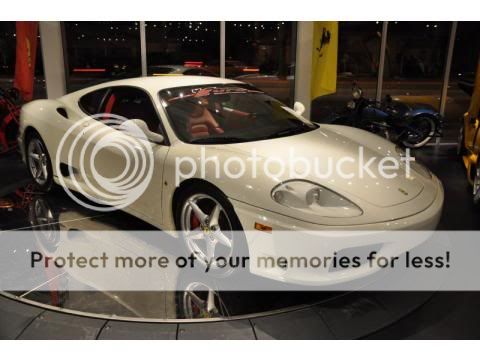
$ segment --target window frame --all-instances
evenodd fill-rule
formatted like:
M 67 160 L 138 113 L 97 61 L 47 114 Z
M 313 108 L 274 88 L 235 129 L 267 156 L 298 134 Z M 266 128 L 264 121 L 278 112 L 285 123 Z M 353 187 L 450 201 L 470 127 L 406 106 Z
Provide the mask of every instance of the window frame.
M 89 116 L 95 115 L 88 112 L 82 103 L 82 99 L 86 98 L 85 97 L 94 93 L 104 91 L 104 93 L 100 101 L 96 110 L 96 113 L 98 113 L 99 109 L 102 107 L 109 92 L 109 88 L 107 87 L 103 87 L 105 88 L 100 88 L 86 93 L 81 96 L 78 100 L 78 106 L 81 110 L 84 113 Z

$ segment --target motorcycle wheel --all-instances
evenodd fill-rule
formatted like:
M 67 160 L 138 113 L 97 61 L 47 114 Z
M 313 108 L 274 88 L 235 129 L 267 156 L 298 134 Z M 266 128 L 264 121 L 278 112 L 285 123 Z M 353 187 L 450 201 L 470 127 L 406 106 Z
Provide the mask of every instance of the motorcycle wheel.
M 433 137 L 435 135 L 436 127 L 435 121 L 431 118 L 426 116 L 420 116 L 415 118 L 414 125 L 416 128 L 416 132 L 413 134 L 408 134 L 407 139 L 402 141 L 402 143 L 405 147 L 414 148 L 419 148 L 427 144 Z

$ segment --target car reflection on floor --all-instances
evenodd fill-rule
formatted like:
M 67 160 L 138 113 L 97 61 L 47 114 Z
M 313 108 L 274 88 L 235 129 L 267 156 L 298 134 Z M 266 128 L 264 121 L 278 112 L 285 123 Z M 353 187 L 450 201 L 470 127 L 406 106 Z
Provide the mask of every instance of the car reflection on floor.
M 223 318 L 246 314 L 270 311 L 319 302 L 339 295 L 330 293 L 257 292 L 253 295 L 247 292 L 219 292 L 214 290 L 213 285 L 204 280 L 183 285 L 186 291 L 179 292 L 167 291 L 134 292 L 118 291 L 97 291 L 89 285 L 82 283 L 82 279 L 71 273 L 59 272 L 46 274 L 44 279 L 38 279 L 39 285 L 47 283 L 51 285 L 52 291 L 38 291 L 34 288 L 24 292 L 14 294 L 22 298 L 70 310 L 98 314 L 142 318 L 170 319 L 175 318 Z M 153 227 L 121 211 L 110 213 L 99 213 L 80 206 L 69 199 L 61 189 L 48 194 L 39 193 L 30 183 L 0 198 L 0 208 L 2 221 L 1 230 L 34 229 L 39 234 L 37 248 L 46 255 L 61 251 L 61 245 L 55 233 L 60 230 L 156 230 Z M 60 292 L 56 282 L 79 282 L 87 291 Z M 168 243 L 161 243 L 162 251 L 175 252 L 176 247 Z

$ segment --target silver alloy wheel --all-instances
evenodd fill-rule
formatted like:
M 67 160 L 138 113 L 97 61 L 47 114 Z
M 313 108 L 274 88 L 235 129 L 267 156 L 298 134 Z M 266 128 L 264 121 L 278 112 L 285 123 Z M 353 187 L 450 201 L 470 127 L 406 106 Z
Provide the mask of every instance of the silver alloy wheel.
M 42 252 L 49 252 L 53 253 L 57 248 L 59 244 L 58 224 L 50 207 L 44 198 L 35 198 L 29 205 L 29 219 L 31 224 L 35 231 L 34 235 L 42 247 Z
M 473 187 L 473 197 L 475 205 L 480 203 L 480 166 L 477 166 L 476 173 L 474 180 Z
M 42 230 L 50 230 L 54 229 L 55 222 L 54 217 L 52 211 L 45 202 L 44 198 L 39 198 L 34 200 L 32 204 L 33 210 L 32 216 L 36 217 L 31 219 L 30 220 L 31 225 L 38 227 Z
M 188 318 L 203 318 L 220 317 L 221 313 L 218 307 L 222 308 L 222 303 L 219 294 L 207 285 L 200 282 L 194 282 L 189 284 L 183 294 L 183 305 L 184 315 Z
M 34 180 L 38 185 L 42 186 L 46 184 L 48 180 L 48 159 L 46 150 L 41 140 L 37 138 L 34 138 L 29 142 L 27 152 L 29 168 L 31 174 Z
M 204 264 L 209 266 L 212 269 L 217 269 L 218 265 L 216 257 L 221 256 L 226 259 L 230 258 L 233 253 L 233 233 L 232 223 L 223 207 L 217 200 L 210 196 L 205 194 L 194 194 L 187 199 L 183 205 L 181 212 L 181 228 L 188 250 L 198 259 Z M 198 222 L 198 226 L 196 226 L 195 222 Z

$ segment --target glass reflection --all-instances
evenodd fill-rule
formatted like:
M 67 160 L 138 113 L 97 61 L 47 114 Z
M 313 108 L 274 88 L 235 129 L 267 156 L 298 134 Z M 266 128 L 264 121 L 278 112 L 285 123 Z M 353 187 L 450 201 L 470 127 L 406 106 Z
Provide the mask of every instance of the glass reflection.
M 184 21 L 182 22 L 146 22 L 147 59 L 148 69 L 148 75 L 159 76 L 168 74 L 183 75 L 219 76 L 219 71 L 218 67 L 211 67 L 210 64 L 218 64 L 220 52 L 219 48 L 220 40 L 220 27 L 219 22 Z
M 380 21 L 374 22 L 339 22 L 338 31 L 337 78 L 337 88 L 334 94 L 318 97 L 312 100 L 311 117 L 312 121 L 325 122 L 334 114 L 343 112 L 352 95 L 352 84 L 355 82 L 364 92 L 365 98 L 374 98 L 376 94 L 376 89 L 379 59 L 382 25 Z
M 296 22 L 226 22 L 226 62 L 225 67 L 226 77 L 248 82 L 283 102 L 291 105 L 293 100 L 295 65 L 296 37 Z M 213 64 L 209 67 L 218 68 L 217 64 Z
M 63 22 L 66 41 L 66 49 L 68 58 L 67 91 L 72 92 L 92 85 L 110 80 L 140 76 L 141 72 L 140 57 L 140 41 L 139 22 L 80 21 L 76 22 Z

